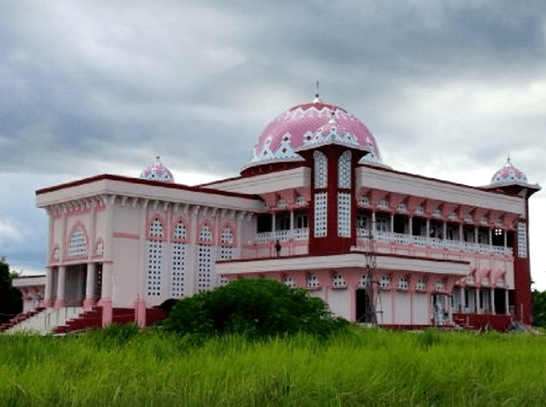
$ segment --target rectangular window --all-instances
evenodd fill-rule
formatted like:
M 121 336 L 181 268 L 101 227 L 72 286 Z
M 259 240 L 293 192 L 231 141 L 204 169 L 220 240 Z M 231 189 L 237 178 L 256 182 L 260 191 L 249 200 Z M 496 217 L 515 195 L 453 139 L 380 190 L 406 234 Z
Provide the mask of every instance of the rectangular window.
M 327 193 L 325 192 L 315 193 L 314 206 L 315 206 L 314 217 L 315 215 L 314 233 L 315 237 L 323 237 L 327 236 Z
M 351 237 L 351 193 L 344 193 L 340 192 L 338 195 L 338 237 Z

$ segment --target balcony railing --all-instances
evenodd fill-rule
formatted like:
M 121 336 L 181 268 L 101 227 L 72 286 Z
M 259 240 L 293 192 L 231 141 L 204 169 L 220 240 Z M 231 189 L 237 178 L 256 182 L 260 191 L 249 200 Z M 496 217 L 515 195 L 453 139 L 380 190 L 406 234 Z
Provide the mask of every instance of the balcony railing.
M 278 240 L 281 241 L 292 240 L 306 240 L 309 236 L 309 232 L 308 228 L 301 228 L 303 229 L 281 230 L 273 232 L 265 232 L 257 233 L 256 242 L 259 243 L 265 243 Z
M 475 243 L 453 240 L 441 239 L 432 237 L 428 238 L 424 236 L 414 236 L 403 234 L 380 231 L 373 232 L 374 240 L 383 243 L 393 243 L 401 245 L 406 245 L 410 244 L 416 246 L 423 247 L 444 248 L 455 251 L 476 252 L 483 254 L 508 255 L 512 254 L 512 247 L 495 246 L 479 243 Z M 360 238 L 370 239 L 370 230 L 359 228 L 356 235 Z

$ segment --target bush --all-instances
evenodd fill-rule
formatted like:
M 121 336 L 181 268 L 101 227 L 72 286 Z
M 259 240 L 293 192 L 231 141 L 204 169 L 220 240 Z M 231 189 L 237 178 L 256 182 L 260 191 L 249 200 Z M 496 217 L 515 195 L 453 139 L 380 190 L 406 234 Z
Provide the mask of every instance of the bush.
M 303 332 L 325 338 L 347 326 L 348 322 L 341 318 L 336 318 L 332 316 L 323 300 L 310 296 L 309 291 L 299 288 L 290 288 L 275 280 L 263 278 L 259 279 L 240 279 L 210 291 L 202 292 L 179 301 L 174 307 L 163 325 L 165 330 L 183 334 L 189 334 L 206 337 L 219 336 L 226 334 L 243 334 L 249 338 L 258 339 L 283 335 L 291 335 L 299 332 Z

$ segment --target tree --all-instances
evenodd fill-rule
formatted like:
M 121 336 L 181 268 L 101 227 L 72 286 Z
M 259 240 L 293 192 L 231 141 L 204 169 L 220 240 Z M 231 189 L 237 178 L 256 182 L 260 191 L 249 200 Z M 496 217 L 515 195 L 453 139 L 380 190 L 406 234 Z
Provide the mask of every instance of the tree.
M 18 275 L 15 273 L 10 273 L 9 265 L 5 262 L 5 258 L 0 259 L 0 323 L 7 321 L 22 311 L 22 301 L 20 292 L 12 286 L 12 279 Z
M 262 278 L 258 279 L 240 279 L 210 291 L 202 292 L 178 301 L 163 324 L 164 329 L 182 334 L 194 334 L 205 337 L 219 336 L 230 333 L 243 334 L 250 338 L 257 339 L 304 332 L 322 337 L 326 337 L 342 329 L 349 323 L 345 319 L 333 317 L 329 311 L 327 305 L 322 299 L 311 296 L 307 290 L 299 288 L 290 288 L 275 280 Z

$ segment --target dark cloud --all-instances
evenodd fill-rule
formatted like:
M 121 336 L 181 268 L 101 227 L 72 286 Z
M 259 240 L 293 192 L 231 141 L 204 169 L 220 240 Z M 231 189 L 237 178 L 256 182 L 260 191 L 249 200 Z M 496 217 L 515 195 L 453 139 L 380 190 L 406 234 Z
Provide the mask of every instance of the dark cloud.
M 545 41 L 546 3 L 535 1 L 454 0 L 407 2 L 378 2 L 284 0 L 275 2 L 242 0 L 192 2 L 184 1 L 7 1 L 0 6 L 0 172 L 33 178 L 32 173 L 55 184 L 58 178 L 44 178 L 49 174 L 69 174 L 66 179 L 110 172 L 135 175 L 158 154 L 176 172 L 198 172 L 219 176 L 233 176 L 251 157 L 251 151 L 262 129 L 288 106 L 313 98 L 315 80 L 320 80 L 321 98 L 340 105 L 363 120 L 375 135 L 386 163 L 393 167 L 458 181 L 484 185 L 509 154 L 532 181 L 545 183 L 546 165 L 540 153 L 546 121 L 546 70 Z M 14 203 L 4 203 L 3 230 L 37 230 L 36 234 L 23 233 L 10 241 L 11 248 L 27 246 L 32 250 L 19 249 L 18 259 L 43 257 L 44 223 L 29 224 L 27 215 L 14 212 Z M 24 199 L 25 214 L 33 213 L 33 200 Z M 6 240 L 0 242 L 0 255 L 8 250 Z

